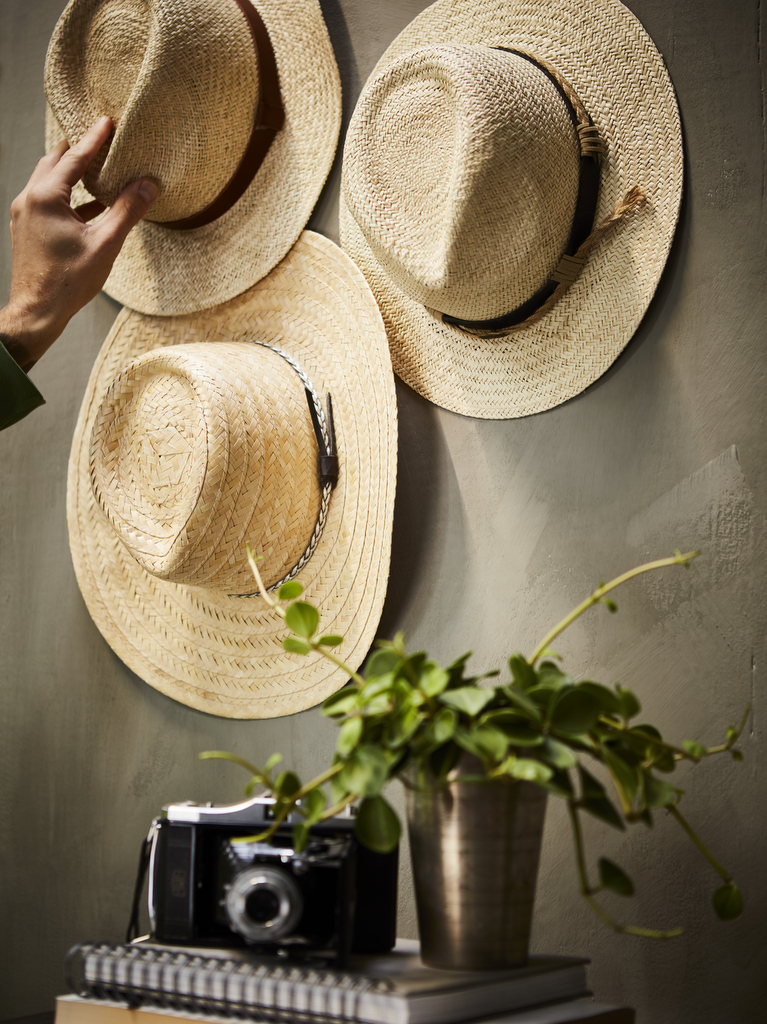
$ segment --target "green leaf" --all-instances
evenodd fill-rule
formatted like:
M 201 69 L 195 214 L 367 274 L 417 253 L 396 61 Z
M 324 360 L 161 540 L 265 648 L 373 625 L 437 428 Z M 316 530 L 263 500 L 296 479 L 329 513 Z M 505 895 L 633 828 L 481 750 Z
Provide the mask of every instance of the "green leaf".
M 377 647 L 380 649 L 394 652 L 398 657 L 402 658 L 406 656 L 404 640 L 404 635 L 402 631 L 398 631 L 392 640 L 381 640 L 377 641 Z
M 442 707 L 436 714 L 429 724 L 429 730 L 430 736 L 433 742 L 440 745 L 451 739 L 455 731 L 458 721 L 456 713 L 450 708 L 446 707 Z
M 591 694 L 597 701 L 600 709 L 600 713 L 606 715 L 618 715 L 620 712 L 620 703 L 618 697 L 613 691 L 599 683 L 587 680 L 577 684 L 577 688 L 582 691 Z
M 303 593 L 304 589 L 303 585 L 298 580 L 291 580 L 282 584 L 278 591 L 277 597 L 281 600 L 292 600 L 298 597 Z
M 275 782 L 274 789 L 274 795 L 277 800 L 284 800 L 292 798 L 301 788 L 301 782 L 297 775 L 291 771 L 285 771 L 280 774 Z
M 509 666 L 515 684 L 523 690 L 527 690 L 536 684 L 536 675 L 534 669 L 521 653 L 514 653 L 509 659 Z
M 466 714 L 470 717 L 475 717 L 495 698 L 495 691 L 491 689 L 481 689 L 470 686 L 449 690 L 441 694 L 438 699 L 444 704 L 449 705 Z
M 284 759 L 280 753 L 273 753 L 269 758 L 266 763 L 264 767 L 264 772 L 267 773 Z
M 551 727 L 559 732 L 576 733 L 586 732 L 594 726 L 600 713 L 600 706 L 596 697 L 588 691 L 578 687 L 572 687 L 561 690 L 557 695 L 552 706 L 550 714 Z
M 706 748 L 698 742 L 690 740 L 684 740 L 682 746 L 686 753 L 690 755 L 694 758 L 699 759 L 706 755 Z
M 733 760 L 737 762 L 743 762 L 743 756 L 742 752 L 736 749 L 732 749 L 730 752 Z
M 579 764 L 578 769 L 580 779 L 582 796 L 580 806 L 594 816 L 620 830 L 625 830 L 625 825 L 612 803 L 607 797 L 604 787 L 585 769 Z
M 518 720 L 514 721 L 510 719 L 499 719 L 494 716 L 488 720 L 501 729 L 511 744 L 522 747 L 540 746 L 544 743 L 544 738 L 539 731 Z
M 400 656 L 396 651 L 389 649 L 375 651 L 367 660 L 364 671 L 365 680 L 372 680 L 381 676 L 388 675 L 396 670 L 402 660 Z
M 391 694 L 385 692 L 367 702 L 364 708 L 364 717 L 368 720 L 377 717 L 381 717 L 388 716 L 392 711 L 392 705 Z
M 386 673 L 367 682 L 360 692 L 360 700 L 363 705 L 378 696 L 390 690 L 394 682 L 394 678 L 392 673 Z
M 388 763 L 383 753 L 378 747 L 368 744 L 357 747 L 345 764 L 339 775 L 339 781 L 347 793 L 366 796 L 376 796 L 386 781 L 388 774 Z
M 466 664 L 471 655 L 471 652 L 466 652 L 448 666 L 446 668 L 450 678 L 449 685 L 451 688 L 460 686 L 464 679 L 464 672 Z
M 549 736 L 545 738 L 544 750 L 541 756 L 549 764 L 555 768 L 562 769 L 569 769 L 575 767 L 578 762 L 577 757 L 571 748 L 565 744 Z
M 620 714 L 626 720 L 636 716 L 641 710 L 641 706 L 636 696 L 630 690 L 623 688 L 620 684 L 616 684 L 616 690 L 620 706 Z
M 308 840 L 310 830 L 309 825 L 305 822 L 299 822 L 294 825 L 292 831 L 293 845 L 296 853 L 301 853 L 306 847 Z
M 286 608 L 285 620 L 288 627 L 297 635 L 306 638 L 313 637 L 319 622 L 319 615 L 317 609 L 312 605 L 303 601 L 295 601 Z
M 509 741 L 504 732 L 489 725 L 479 725 L 467 731 L 463 730 L 456 731 L 455 738 L 458 743 L 470 752 L 484 760 L 499 763 L 505 756 L 509 745 Z
M 398 671 L 398 675 L 404 678 L 411 687 L 417 686 L 419 681 L 424 662 L 426 661 L 426 654 L 422 650 L 408 655 L 402 662 Z
M 427 662 L 424 667 L 424 670 L 419 682 L 419 689 L 428 697 L 435 697 L 442 693 L 446 688 L 450 679 L 448 672 L 433 662 Z
M 306 817 L 308 823 L 313 824 L 317 822 L 325 808 L 326 804 L 326 798 L 324 792 L 319 788 L 311 790 L 302 797 L 300 803 L 302 812 Z
M 428 761 L 430 769 L 436 780 L 443 780 L 458 764 L 462 755 L 462 750 L 453 742 L 448 742 L 429 755 Z
M 632 896 L 634 893 L 634 887 L 630 878 L 624 873 L 622 869 L 613 862 L 606 858 L 600 858 L 599 865 L 600 882 L 602 887 L 624 896 Z
M 587 797 L 582 799 L 581 806 L 589 813 L 608 824 L 620 830 L 625 830 L 625 826 L 614 806 L 608 798 L 601 798 Z
M 378 853 L 390 853 L 398 844 L 401 830 L 399 821 L 394 811 L 384 798 L 379 795 L 365 798 L 361 804 L 355 821 L 355 835 L 361 844 Z
M 285 637 L 282 641 L 282 645 L 285 650 L 290 653 L 305 655 L 309 654 L 311 650 L 311 646 L 304 641 L 291 637 Z
M 259 776 L 253 776 L 246 785 L 244 791 L 246 797 L 250 797 L 253 793 L 256 787 L 260 785 L 264 785 L 263 779 Z
M 512 777 L 520 780 L 543 784 L 547 783 L 552 777 L 554 773 L 551 768 L 537 760 L 529 759 L 515 759 L 509 759 L 508 767 L 505 768 L 506 773 Z
M 603 744 L 601 748 L 604 761 L 612 778 L 619 796 L 624 814 L 629 813 L 633 802 L 637 794 L 639 783 L 639 775 L 635 767 L 630 766 L 618 752 L 612 750 Z
M 326 647 L 335 647 L 339 645 L 343 642 L 343 637 L 338 635 L 333 635 L 332 634 L 323 636 L 318 640 L 319 644 Z
M 333 717 L 345 715 L 358 706 L 359 698 L 359 691 L 353 686 L 346 685 L 341 689 L 327 698 L 322 705 L 322 713 L 329 717 Z
M 548 660 L 541 663 L 536 671 L 537 683 L 538 686 L 545 686 L 551 689 L 558 690 L 567 685 L 572 685 L 572 679 L 553 662 Z
M 336 745 L 337 752 L 343 756 L 349 755 L 357 745 L 363 733 L 364 723 L 362 718 L 358 715 L 345 721 L 341 728 Z
M 650 809 L 672 806 L 678 803 L 681 791 L 661 780 L 657 779 L 650 773 L 643 771 L 645 804 Z
M 527 694 L 513 686 L 504 686 L 499 691 L 521 712 L 530 719 L 539 723 L 542 719 L 542 715 L 538 706 Z
M 546 789 L 558 796 L 569 798 L 573 796 L 573 788 L 567 771 L 555 770 L 549 780 L 544 783 L 539 783 Z
M 736 883 L 731 880 L 715 890 L 712 899 L 713 907 L 719 919 L 725 921 L 737 918 L 743 912 L 743 902 L 742 895 Z
M 393 749 L 397 749 L 405 745 L 418 728 L 425 716 L 415 708 L 407 708 L 404 712 L 390 719 L 387 724 L 386 735 L 386 741 L 388 746 Z

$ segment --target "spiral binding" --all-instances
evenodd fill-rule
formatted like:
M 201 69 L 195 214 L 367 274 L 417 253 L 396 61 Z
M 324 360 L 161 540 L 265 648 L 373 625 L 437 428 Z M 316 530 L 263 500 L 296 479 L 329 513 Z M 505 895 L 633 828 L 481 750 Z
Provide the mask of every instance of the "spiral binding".
M 359 996 L 372 991 L 386 993 L 393 989 L 392 982 L 303 965 L 283 965 L 215 956 L 169 948 L 121 944 L 87 943 L 72 947 L 66 959 L 66 980 L 71 991 L 82 997 L 126 1003 L 132 1008 L 143 1006 L 283 1024 L 339 1024 L 358 1020 Z

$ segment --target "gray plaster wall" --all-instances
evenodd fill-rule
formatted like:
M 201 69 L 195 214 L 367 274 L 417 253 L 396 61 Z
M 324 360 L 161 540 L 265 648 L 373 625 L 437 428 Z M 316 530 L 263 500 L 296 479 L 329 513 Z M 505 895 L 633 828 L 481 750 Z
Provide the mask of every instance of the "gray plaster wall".
M 594 824 L 586 828 L 593 864 L 599 852 L 615 858 L 635 878 L 639 895 L 611 908 L 637 924 L 686 927 L 674 942 L 654 943 L 611 934 L 587 911 L 577 893 L 570 837 L 563 809 L 552 802 L 547 818 L 533 938 L 534 950 L 589 955 L 590 981 L 598 999 L 636 1005 L 640 1024 L 716 1024 L 762 1020 L 767 968 L 765 886 L 765 520 L 767 505 L 764 74 L 761 59 L 764 17 L 760 0 L 629 0 L 666 59 L 679 99 L 685 131 L 686 187 L 678 235 L 659 291 L 635 338 L 603 378 L 574 400 L 551 411 L 518 421 L 482 422 L 443 412 L 398 384 L 401 441 L 391 581 L 381 633 L 404 629 L 409 643 L 446 660 L 471 647 L 477 669 L 497 666 L 516 648 L 529 652 L 548 628 L 598 582 L 647 558 L 698 546 L 704 553 L 688 573 L 678 569 L 632 583 L 619 597 L 619 616 L 597 608 L 558 644 L 575 672 L 609 682 L 619 679 L 640 693 L 647 715 L 670 736 L 715 742 L 751 701 L 742 765 L 721 758 L 680 773 L 688 816 L 743 886 L 747 911 L 734 924 L 717 924 L 708 900 L 717 878 L 670 819 L 623 835 Z M 120 939 L 125 926 L 139 840 L 163 803 L 182 798 L 228 802 L 239 798 L 244 779 L 233 766 L 196 762 L 203 748 L 225 748 L 260 761 L 277 749 L 305 776 L 324 766 L 334 743 L 333 728 L 313 710 L 284 719 L 245 723 L 219 719 L 188 709 L 155 692 L 117 660 L 94 626 L 80 596 L 68 553 L 64 484 L 70 441 L 90 367 L 118 309 L 102 294 L 77 316 L 32 374 L 49 404 L 0 436 L 0 625 L 2 733 L 0 748 L 0 1020 L 44 1013 L 64 986 L 62 964 L 68 946 L 87 938 Z M 0 210 L 7 210 L 41 154 L 44 110 L 42 71 L 46 44 L 64 0 L 3 0 L 0 4 Z M 384 48 L 423 6 L 422 0 L 322 0 L 343 80 L 346 121 L 362 83 Z M 337 241 L 337 164 L 311 224 Z M 402 868 L 399 934 L 417 934 L 409 870 Z M 7 296 L 11 270 L 9 237 L 2 233 L 0 298 Z

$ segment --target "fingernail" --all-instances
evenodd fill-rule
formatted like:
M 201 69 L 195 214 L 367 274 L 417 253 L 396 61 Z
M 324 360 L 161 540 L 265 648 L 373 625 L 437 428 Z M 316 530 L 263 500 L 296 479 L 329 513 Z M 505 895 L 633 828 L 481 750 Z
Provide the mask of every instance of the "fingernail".
M 96 123 L 96 127 L 101 127 L 107 124 L 107 123 L 111 123 L 111 119 L 108 115 L 103 115 Z
M 145 179 L 140 182 L 138 189 L 139 196 L 147 203 L 151 203 L 156 199 L 159 192 L 158 185 L 150 179 Z

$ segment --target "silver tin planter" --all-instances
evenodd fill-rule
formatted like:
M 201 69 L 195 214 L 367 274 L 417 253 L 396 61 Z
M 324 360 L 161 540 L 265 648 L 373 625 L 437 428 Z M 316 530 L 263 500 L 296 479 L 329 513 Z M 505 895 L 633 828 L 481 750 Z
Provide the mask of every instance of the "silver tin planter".
M 488 970 L 508 968 L 526 963 L 546 801 L 546 791 L 529 782 L 499 780 L 488 783 L 456 783 L 440 788 L 407 788 L 407 812 L 422 957 L 425 963 L 434 967 L 459 970 Z

